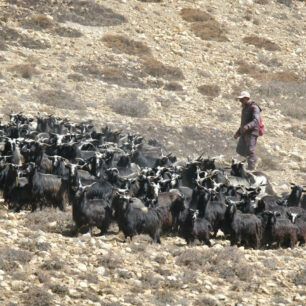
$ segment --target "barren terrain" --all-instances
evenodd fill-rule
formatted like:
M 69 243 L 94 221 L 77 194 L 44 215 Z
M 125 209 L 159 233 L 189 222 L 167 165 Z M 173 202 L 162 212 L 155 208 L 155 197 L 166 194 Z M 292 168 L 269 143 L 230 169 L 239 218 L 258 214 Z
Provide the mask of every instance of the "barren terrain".
M 170 151 L 183 160 L 188 156 L 192 158 L 203 152 L 208 156 L 225 156 L 221 160 L 230 161 L 235 155 L 236 141 L 232 138 L 240 119 L 240 106 L 234 97 L 242 90 L 247 89 L 263 110 L 262 116 L 266 132 L 258 141 L 257 152 L 261 159 L 258 168 L 268 174 L 276 191 L 281 192 L 288 191 L 290 181 L 305 185 L 306 179 L 305 131 L 306 105 L 306 12 L 305 1 L 273 0 L 204 0 L 200 1 L 166 0 L 40 0 L 0 0 L 0 112 L 4 122 L 10 112 L 22 111 L 26 114 L 35 116 L 38 112 L 66 117 L 73 121 L 92 120 L 97 127 L 107 125 L 125 132 L 139 132 L 149 138 L 156 138 Z M 2 205 L 0 236 L 0 302 L 5 305 L 167 305 L 263 305 L 302 305 L 306 303 L 306 252 L 304 246 L 296 249 L 257 251 L 232 248 L 222 239 L 215 240 L 211 249 L 201 246 L 187 247 L 181 238 L 162 237 L 162 245 L 152 245 L 146 236 L 137 236 L 133 242 L 123 243 L 115 225 L 106 237 L 72 236 L 71 210 L 65 213 L 51 211 L 11 214 Z

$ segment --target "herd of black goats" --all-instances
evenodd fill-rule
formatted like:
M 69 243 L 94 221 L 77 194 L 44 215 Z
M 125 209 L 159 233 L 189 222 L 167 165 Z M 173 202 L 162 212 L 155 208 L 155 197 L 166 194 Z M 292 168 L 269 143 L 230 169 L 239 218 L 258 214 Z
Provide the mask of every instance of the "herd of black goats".
M 297 244 L 304 245 L 306 238 L 306 204 L 303 186 L 292 184 L 290 193 L 277 196 L 263 173 L 246 171 L 242 162 L 233 162 L 226 168 L 216 167 L 214 158 L 199 158 L 184 163 L 177 161 L 173 155 L 167 153 L 156 140 L 145 141 L 139 134 L 126 134 L 103 127 L 99 133 L 91 122 L 75 123 L 53 116 L 38 116 L 34 119 L 19 113 L 10 115 L 10 123 L 0 125 L 0 188 L 5 202 L 11 210 L 18 212 L 22 209 L 36 210 L 38 205 L 42 209 L 47 206 L 52 206 L 64 211 L 67 203 L 72 204 L 72 213 L 77 232 L 85 227 L 91 231 L 96 226 L 104 235 L 112 222 L 117 222 L 120 231 L 129 239 L 138 234 L 148 234 L 155 242 L 160 243 L 160 234 L 178 235 L 191 244 L 196 240 L 211 246 L 210 238 L 216 236 L 219 229 L 233 245 L 255 248 L 293 247 Z

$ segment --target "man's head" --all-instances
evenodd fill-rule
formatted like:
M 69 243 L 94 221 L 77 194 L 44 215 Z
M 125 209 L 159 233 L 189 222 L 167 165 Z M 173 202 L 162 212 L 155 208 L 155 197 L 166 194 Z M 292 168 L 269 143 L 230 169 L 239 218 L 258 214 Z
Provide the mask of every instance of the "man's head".
M 249 92 L 245 91 L 242 91 L 237 98 L 242 104 L 242 108 L 243 107 L 247 104 L 250 99 L 250 95 Z

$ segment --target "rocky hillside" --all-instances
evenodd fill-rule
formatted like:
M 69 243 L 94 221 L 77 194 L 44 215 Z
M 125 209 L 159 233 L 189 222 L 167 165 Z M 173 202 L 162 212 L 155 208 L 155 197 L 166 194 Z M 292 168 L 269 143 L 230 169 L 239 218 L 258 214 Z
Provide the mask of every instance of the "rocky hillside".
M 240 90 L 247 89 L 263 110 L 262 115 L 266 130 L 264 137 L 260 138 L 257 148 L 261 161 L 257 167 L 270 175 L 273 187 L 280 192 L 289 190 L 289 182 L 306 183 L 305 143 L 306 93 L 306 10 L 305 1 L 283 0 L 204 0 L 200 1 L 166 0 L 2 0 L 0 5 L 0 112 L 4 122 L 10 112 L 22 111 L 26 114 L 50 113 L 76 121 L 92 119 L 96 126 L 108 125 L 125 132 L 132 131 L 156 138 L 180 158 L 193 157 L 203 152 L 208 156 L 222 156 L 228 161 L 235 156 L 236 141 L 232 137 L 240 122 L 240 106 L 235 97 Z M 139 236 L 134 243 L 123 245 L 118 234 L 95 239 L 87 236 L 72 238 L 67 233 L 71 224 L 71 211 L 65 214 L 45 212 L 34 214 L 8 214 L 4 207 L 1 211 L 0 264 L 0 299 L 9 305 L 27 303 L 31 305 L 96 304 L 183 305 L 252 304 L 305 304 L 305 249 L 269 251 L 247 251 L 228 248 L 225 241 L 216 240 L 216 245 L 210 249 L 199 246 L 188 248 L 181 239 L 164 238 L 162 246 L 149 245 L 146 237 Z

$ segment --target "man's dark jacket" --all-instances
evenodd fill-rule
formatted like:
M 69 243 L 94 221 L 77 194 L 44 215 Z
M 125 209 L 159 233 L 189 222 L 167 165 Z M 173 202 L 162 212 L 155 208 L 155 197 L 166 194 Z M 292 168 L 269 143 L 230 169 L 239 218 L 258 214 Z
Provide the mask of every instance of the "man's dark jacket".
M 240 136 L 241 136 L 241 128 L 247 124 L 249 128 L 245 133 L 250 135 L 259 136 L 259 127 L 260 113 L 260 109 L 254 102 L 250 100 L 247 105 L 243 107 L 241 117 L 241 123 L 240 127 L 237 131 L 236 134 Z

